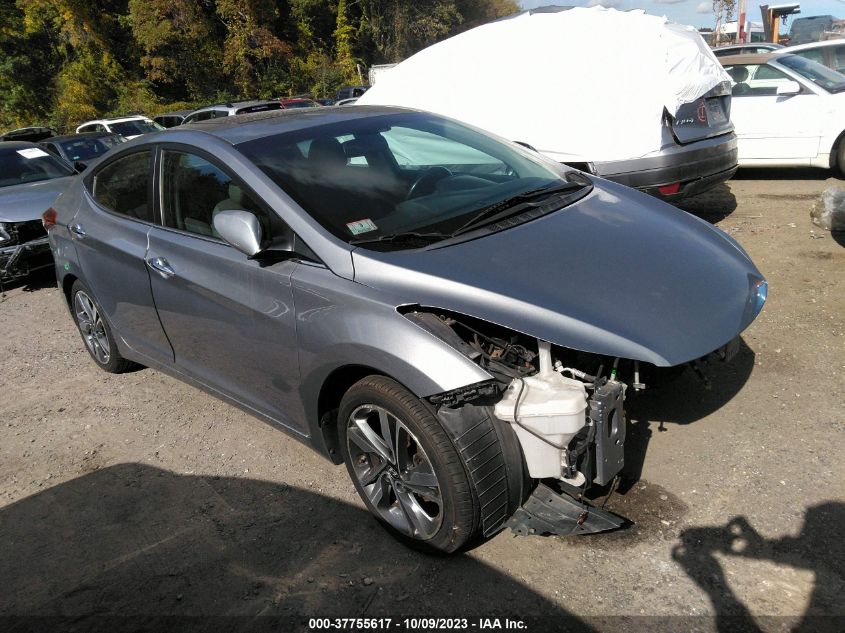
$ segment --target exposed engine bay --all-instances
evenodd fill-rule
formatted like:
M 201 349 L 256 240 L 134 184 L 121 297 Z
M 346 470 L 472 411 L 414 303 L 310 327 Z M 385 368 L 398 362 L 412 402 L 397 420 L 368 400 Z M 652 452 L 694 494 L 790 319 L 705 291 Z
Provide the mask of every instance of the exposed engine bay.
M 626 426 L 624 403 L 628 390 L 641 391 L 660 374 L 676 373 L 684 367 L 666 369 L 632 360 L 613 358 L 563 348 L 478 319 L 436 310 L 421 310 L 417 308 L 404 313 L 406 317 L 451 345 L 486 370 L 494 379 L 428 398 L 434 405 L 450 407 L 481 400 L 490 403 L 497 418 L 510 424 L 520 443 L 528 472 L 533 479 L 556 480 L 555 487 L 574 496 L 553 496 L 551 489 L 542 484 L 515 517 L 517 524 L 510 526 L 518 533 L 532 533 L 537 530 L 558 534 L 601 531 L 618 527 L 623 523 L 619 518 L 591 507 L 593 526 L 585 525 L 584 496 L 591 485 L 604 486 L 614 481 L 623 469 Z M 720 360 L 728 360 L 736 352 L 737 340 L 712 354 Z M 698 360 L 691 367 L 703 378 Z
M 423 327 L 451 344 L 494 376 L 495 380 L 433 397 L 433 403 L 451 406 L 483 396 L 496 396 L 495 416 L 511 424 L 520 442 L 531 477 L 538 479 L 556 479 L 573 488 L 584 488 L 588 481 L 603 485 L 609 483 L 620 471 L 624 463 L 625 428 L 623 403 L 627 386 L 618 379 L 618 359 L 607 367 L 603 358 L 594 357 L 595 369 L 585 364 L 589 354 L 575 353 L 565 354 L 568 350 L 469 318 L 428 312 L 411 312 L 406 315 Z M 592 374 L 576 367 L 588 367 Z

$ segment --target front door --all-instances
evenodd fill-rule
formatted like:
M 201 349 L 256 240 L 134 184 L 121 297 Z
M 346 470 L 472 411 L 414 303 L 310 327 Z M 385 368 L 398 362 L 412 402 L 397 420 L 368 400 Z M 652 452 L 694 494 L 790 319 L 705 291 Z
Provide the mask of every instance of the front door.
M 818 154 L 822 126 L 821 97 L 804 86 L 797 95 L 776 95 L 778 87 L 794 80 L 777 69 L 764 64 L 750 64 L 727 69 L 735 79 L 742 78 L 734 86 L 732 92 L 731 118 L 737 133 L 739 149 L 739 160 L 770 159 L 814 159 Z
M 161 322 L 173 347 L 176 367 L 206 385 L 269 417 L 294 428 L 289 412 L 298 406 L 299 371 L 291 275 L 297 264 L 292 260 L 266 265 L 251 259 L 218 237 L 213 228 L 214 214 L 225 209 L 247 210 L 258 216 L 265 236 L 279 235 L 287 229 L 277 216 L 259 204 L 245 189 L 209 158 L 186 152 L 165 149 L 161 152 L 159 181 L 163 226 L 150 229 L 147 257 L 153 293 Z

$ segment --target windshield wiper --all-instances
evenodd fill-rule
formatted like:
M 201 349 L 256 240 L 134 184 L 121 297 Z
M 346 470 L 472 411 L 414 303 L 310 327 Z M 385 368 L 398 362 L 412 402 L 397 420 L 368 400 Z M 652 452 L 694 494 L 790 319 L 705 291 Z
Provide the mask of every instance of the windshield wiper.
M 382 243 L 421 242 L 421 241 L 428 242 L 438 241 L 452 237 L 452 235 L 438 232 L 428 232 L 424 233 L 409 231 L 377 236 L 379 237 L 353 239 L 349 241 L 349 245 L 356 245 Z
M 485 224 L 504 218 L 517 208 L 521 211 L 526 204 L 532 201 L 558 193 L 571 191 L 583 188 L 584 184 L 576 182 L 565 182 L 524 192 L 490 205 L 482 210 L 451 234 L 452 237 L 456 236 Z

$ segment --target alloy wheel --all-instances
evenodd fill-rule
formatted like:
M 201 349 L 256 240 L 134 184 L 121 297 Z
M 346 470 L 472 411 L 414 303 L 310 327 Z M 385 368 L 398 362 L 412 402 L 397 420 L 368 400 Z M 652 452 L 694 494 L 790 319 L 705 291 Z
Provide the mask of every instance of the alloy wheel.
M 432 464 L 417 438 L 395 415 L 378 405 L 366 404 L 358 407 L 351 413 L 347 422 L 347 448 L 354 474 L 369 501 L 378 514 L 396 530 L 415 539 L 424 540 L 432 538 L 439 531 L 443 517 L 443 503 L 440 485 Z
M 74 305 L 77 321 L 88 349 L 98 362 L 104 365 L 108 363 L 110 358 L 110 347 L 104 323 L 94 303 L 85 292 L 80 291 L 75 294 Z

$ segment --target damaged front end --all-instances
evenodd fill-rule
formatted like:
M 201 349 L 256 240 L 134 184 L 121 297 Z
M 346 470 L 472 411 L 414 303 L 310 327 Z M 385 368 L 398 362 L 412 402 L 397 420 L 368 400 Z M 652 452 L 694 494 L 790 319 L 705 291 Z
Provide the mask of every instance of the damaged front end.
M 0 222 L 0 282 L 7 283 L 24 277 L 37 270 L 52 266 L 53 261 L 46 232 L 40 219 L 20 222 Z
M 474 318 L 415 307 L 403 312 L 406 317 L 450 345 L 485 369 L 494 379 L 428 397 L 443 418 L 454 417 L 454 410 L 467 405 L 489 407 L 496 419 L 509 424 L 518 441 L 529 480 L 542 480 L 503 526 L 509 527 L 517 534 L 582 534 L 621 528 L 626 520 L 587 503 L 587 493 L 591 486 L 613 485 L 623 469 L 626 426 L 624 403 L 628 389 L 640 391 L 656 377 L 656 368 L 639 362 L 569 350 Z M 713 353 L 707 360 L 728 360 L 737 346 L 733 342 Z M 690 364 L 698 373 L 705 358 Z

